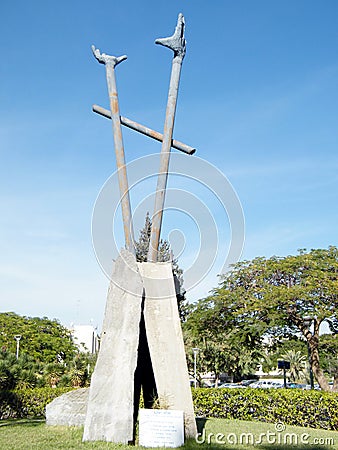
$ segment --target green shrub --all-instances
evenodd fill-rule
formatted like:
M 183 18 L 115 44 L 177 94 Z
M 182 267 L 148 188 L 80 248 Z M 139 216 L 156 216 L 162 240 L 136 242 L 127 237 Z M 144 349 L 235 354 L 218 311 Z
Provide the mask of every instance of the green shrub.
M 274 423 L 281 422 L 285 424 L 332 430 L 338 430 L 338 394 L 329 392 L 291 389 L 213 389 L 192 389 L 196 416 L 231 419 L 254 420 Z
M 320 428 L 330 430 L 338 430 L 338 394 L 320 391 L 305 391 L 294 389 L 207 389 L 200 388 L 192 390 L 196 416 L 211 418 L 240 419 L 274 423 L 282 422 L 286 425 L 293 425 L 305 427 Z M 40 417 L 45 417 L 45 406 L 55 398 L 73 389 L 68 387 L 60 388 L 46 388 L 41 388 L 4 391 L 0 391 L 0 419 Z
M 49 387 L 45 388 L 26 389 L 7 391 L 0 391 L 0 419 L 40 417 L 45 417 L 45 406 L 55 398 L 73 389 L 71 388 L 52 388 Z

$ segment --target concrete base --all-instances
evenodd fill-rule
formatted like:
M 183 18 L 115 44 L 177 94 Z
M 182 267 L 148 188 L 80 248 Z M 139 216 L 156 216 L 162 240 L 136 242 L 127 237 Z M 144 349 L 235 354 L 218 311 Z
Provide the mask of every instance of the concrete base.
M 114 265 L 113 273 L 108 295 L 101 337 L 101 343 L 96 366 L 91 381 L 88 405 L 83 437 L 83 441 L 107 441 L 126 444 L 133 441 L 134 407 L 134 375 L 137 364 L 137 356 L 139 341 L 139 328 L 141 313 L 143 285 L 134 256 L 125 250 L 122 250 Z
M 177 301 L 171 263 L 136 263 L 135 257 L 124 249 L 115 263 L 108 295 L 101 338 L 101 344 L 97 362 L 91 381 L 88 404 L 83 437 L 83 441 L 106 441 L 126 444 L 134 441 L 135 425 L 138 409 L 139 393 L 142 385 L 146 407 L 151 407 L 153 400 L 153 392 L 157 392 L 160 408 L 184 411 L 185 437 L 195 437 L 197 433 L 180 321 L 178 312 Z
M 150 354 L 159 400 L 160 408 L 184 411 L 185 436 L 194 438 L 197 432 L 185 353 L 182 333 L 178 310 L 175 286 L 172 271 L 172 263 L 139 263 L 139 269 L 142 276 L 145 292 L 144 319 Z

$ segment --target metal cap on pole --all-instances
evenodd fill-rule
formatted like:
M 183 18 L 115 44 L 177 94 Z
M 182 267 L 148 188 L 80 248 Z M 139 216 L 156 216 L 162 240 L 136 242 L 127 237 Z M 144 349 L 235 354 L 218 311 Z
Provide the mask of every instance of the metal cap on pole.
M 135 255 L 133 227 L 129 191 L 127 175 L 125 157 L 123 142 L 121 125 L 118 99 L 115 75 L 115 66 L 127 59 L 126 55 L 118 57 L 108 55 L 104 53 L 101 54 L 100 50 L 92 46 L 93 53 L 98 62 L 105 65 L 107 82 L 110 104 L 112 124 L 114 140 L 116 160 L 121 202 L 122 214 L 126 249 Z

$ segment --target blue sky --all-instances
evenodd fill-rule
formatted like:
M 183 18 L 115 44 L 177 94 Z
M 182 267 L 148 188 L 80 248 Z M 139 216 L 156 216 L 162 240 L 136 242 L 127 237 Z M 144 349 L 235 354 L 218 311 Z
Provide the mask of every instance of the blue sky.
M 294 254 L 298 248 L 322 248 L 337 244 L 338 142 L 338 3 L 334 1 L 245 0 L 114 2 L 13 0 L 0 5 L 2 52 L 0 94 L 1 210 L 0 223 L 0 310 L 60 319 L 66 325 L 72 322 L 101 324 L 108 282 L 97 263 L 92 245 L 91 226 L 93 208 L 100 189 L 116 169 L 110 121 L 92 114 L 91 104 L 108 105 L 104 69 L 92 56 L 90 47 L 93 43 L 105 53 L 129 56 L 116 70 L 121 114 L 161 131 L 163 127 L 172 52 L 154 44 L 155 38 L 172 35 L 179 11 L 184 14 L 186 21 L 187 54 L 183 64 L 174 135 L 178 139 L 196 147 L 198 157 L 209 162 L 225 175 L 240 199 L 245 219 L 245 243 L 241 258 Z M 189 233 L 190 219 L 169 210 L 164 217 L 163 238 L 167 237 L 171 230 L 178 229 L 177 248 L 183 268 L 191 263 L 199 249 L 198 234 Z M 187 180 L 171 176 L 169 183 L 170 188 L 189 190 L 209 209 L 216 225 L 221 253 L 229 246 L 229 223 L 212 195 L 203 193 L 203 188 L 190 186 Z M 123 130 L 127 162 L 160 152 L 160 145 L 128 130 Z M 131 201 L 139 216 L 134 229 L 140 228 L 147 204 L 141 203 L 154 189 L 154 180 L 134 189 Z M 192 302 L 217 285 L 217 264 L 187 296 Z M 209 219 L 204 222 L 196 212 L 199 222 L 195 227 L 208 231 Z M 117 215 L 116 234 L 119 245 L 121 240 Z

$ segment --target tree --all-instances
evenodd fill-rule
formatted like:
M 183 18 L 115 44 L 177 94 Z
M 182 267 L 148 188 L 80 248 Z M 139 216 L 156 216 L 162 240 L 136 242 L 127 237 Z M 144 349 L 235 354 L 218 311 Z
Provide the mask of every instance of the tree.
M 41 372 L 41 365 L 36 363 L 32 358 L 25 354 L 22 355 L 17 359 L 15 354 L 2 350 L 0 353 L 0 390 L 8 390 L 16 388 L 32 388 L 37 386 L 40 384 Z
M 320 358 L 321 364 L 323 368 L 329 375 L 329 376 L 334 378 L 333 390 L 338 391 L 338 334 L 324 334 L 320 336 L 319 349 Z
M 58 361 L 58 355 L 62 355 L 64 362 L 71 361 L 77 352 L 77 348 L 73 342 L 70 331 L 64 327 L 56 320 L 51 320 L 46 317 L 41 318 L 35 317 L 32 318 L 18 315 L 12 312 L 0 313 L 0 348 L 11 353 L 16 353 L 16 343 L 14 337 L 16 335 L 20 335 L 20 355 L 24 354 L 28 355 L 36 362 L 52 363 Z
M 265 332 L 276 338 L 287 337 L 297 334 L 303 336 L 310 349 L 310 362 L 314 375 L 323 391 L 330 389 L 320 364 L 319 351 L 320 337 L 319 333 L 320 325 L 326 320 L 334 333 L 338 332 L 337 321 L 338 295 L 338 249 L 332 246 L 327 249 L 318 249 L 307 252 L 303 249 L 295 256 L 264 258 L 256 258 L 251 261 L 240 262 L 233 266 L 231 271 L 224 275 L 219 286 L 214 292 L 214 297 L 235 312 L 239 324 L 258 325 L 265 328 Z
M 173 269 L 173 273 L 176 279 L 175 286 L 176 286 L 177 300 L 180 318 L 184 321 L 187 315 L 187 302 L 185 296 L 185 292 L 183 288 L 183 270 L 179 267 L 177 259 L 174 259 L 172 253 L 169 242 L 161 239 L 159 244 L 158 259 L 159 262 L 165 262 L 172 261 Z M 135 242 L 136 254 L 136 258 L 138 262 L 147 262 L 147 257 L 150 241 L 151 229 L 152 223 L 148 212 L 147 211 L 144 228 L 140 230 L 139 240 Z
M 194 363 L 193 358 L 193 348 L 198 348 L 198 370 L 197 379 L 200 379 L 200 373 L 211 372 L 215 373 L 215 383 L 218 384 L 220 373 L 223 372 L 226 362 L 222 341 L 220 337 L 216 338 L 217 328 L 215 322 L 213 327 L 209 326 L 213 316 L 212 305 L 206 300 L 201 300 L 195 305 L 190 305 L 190 312 L 186 321 L 183 325 L 183 330 L 188 366 L 191 377 L 194 372 L 193 367 Z
M 280 356 L 282 359 L 290 363 L 289 376 L 291 382 L 303 381 L 306 377 L 307 357 L 299 351 L 291 350 Z
M 239 327 L 237 319 L 232 310 L 224 305 L 217 297 L 210 296 L 190 306 L 190 311 L 187 319 L 183 326 L 185 340 L 188 358 L 188 366 L 192 371 L 192 348 L 196 347 L 199 348 L 198 359 L 198 366 L 199 372 L 213 372 L 215 375 L 215 383 L 218 384 L 220 375 L 223 371 L 235 381 L 239 381 L 245 376 L 249 375 L 256 371 L 259 362 L 263 355 L 262 341 L 259 327 L 245 326 Z
M 90 378 L 92 373 L 94 369 L 95 364 L 97 355 L 94 354 L 82 352 L 75 356 L 75 357 L 71 363 L 68 368 L 68 373 L 70 378 L 71 384 L 74 388 L 89 386 L 90 382 Z
M 80 352 L 73 342 L 70 332 L 55 320 L 35 318 L 22 317 L 14 313 L 2 313 L 0 317 L 1 330 L 0 335 L 0 389 L 7 390 L 16 388 L 41 387 L 47 385 L 51 387 L 64 386 L 81 387 L 89 385 L 90 377 L 94 369 L 97 355 L 86 352 Z M 21 334 L 19 357 L 16 357 L 16 344 L 13 338 L 14 334 Z
M 283 360 L 283 356 L 287 354 L 291 351 L 296 352 L 300 352 L 301 355 L 307 355 L 307 345 L 304 339 L 297 335 L 294 335 L 284 339 L 269 339 L 269 343 L 265 346 L 266 350 L 266 354 L 264 359 L 262 362 L 262 368 L 264 372 L 270 372 L 271 370 L 275 370 L 278 364 L 278 360 Z
M 55 362 L 53 363 L 49 363 L 45 365 L 44 364 L 44 369 L 43 373 L 45 380 L 50 387 L 55 388 L 56 388 L 59 382 L 64 374 L 66 370 L 66 367 L 62 364 Z
M 15 375 L 12 370 L 16 362 L 16 358 L 14 354 L 10 354 L 1 350 L 0 357 L 1 355 L 0 362 L 0 390 L 9 390 L 15 387 L 16 383 Z

